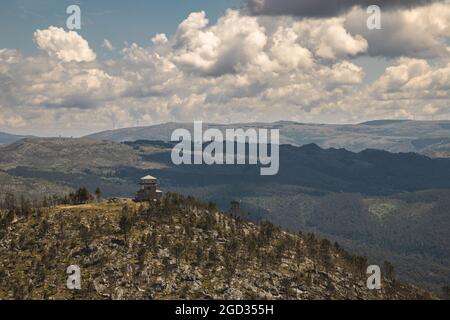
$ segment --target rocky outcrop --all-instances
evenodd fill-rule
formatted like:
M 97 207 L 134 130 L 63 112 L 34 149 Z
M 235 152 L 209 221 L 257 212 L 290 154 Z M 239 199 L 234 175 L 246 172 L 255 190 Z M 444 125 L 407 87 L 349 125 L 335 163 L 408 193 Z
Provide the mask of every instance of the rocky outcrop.
M 353 256 L 325 240 L 316 239 L 313 235 L 290 234 L 268 223 L 257 225 L 227 216 L 219 212 L 213 205 L 200 203 L 193 199 L 169 194 L 163 200 L 147 205 L 112 203 L 103 203 L 66 207 L 46 208 L 35 210 L 33 215 L 1 224 L 0 237 L 0 298 L 5 299 L 287 299 L 426 299 L 435 297 L 425 290 L 384 277 L 381 290 L 369 290 L 366 286 L 366 259 Z M 69 265 L 80 266 L 82 289 L 77 292 L 66 289 L 66 270 Z

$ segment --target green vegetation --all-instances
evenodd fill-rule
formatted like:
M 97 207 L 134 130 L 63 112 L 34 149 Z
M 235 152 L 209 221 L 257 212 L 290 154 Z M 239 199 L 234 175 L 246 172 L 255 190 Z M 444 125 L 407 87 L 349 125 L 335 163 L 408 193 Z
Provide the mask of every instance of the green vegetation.
M 313 232 L 334 242 L 338 241 L 343 248 L 367 257 L 371 263 L 380 264 L 389 259 L 396 268 L 398 277 L 440 291 L 443 284 L 450 284 L 450 220 L 448 212 L 450 193 L 450 163 L 448 159 L 432 159 L 416 154 L 394 154 L 377 150 L 355 153 L 336 149 L 324 150 L 314 145 L 301 147 L 285 146 L 280 147 L 280 175 L 273 177 L 260 177 L 258 168 L 250 166 L 173 166 L 170 159 L 171 143 L 144 141 L 119 143 L 78 139 L 28 139 L 2 148 L 0 159 L 0 186 L 0 199 L 11 193 L 18 201 L 23 193 L 34 208 L 45 195 L 48 205 L 63 203 L 83 203 L 83 201 L 68 199 L 58 202 L 65 194 L 74 193 L 84 185 L 97 198 L 132 196 L 137 188 L 136 182 L 149 172 L 161 179 L 161 190 L 170 190 L 216 203 L 223 210 L 227 210 L 231 200 L 242 200 L 242 209 L 250 213 L 249 217 L 254 223 L 266 220 L 291 231 Z M 95 192 L 96 186 L 101 189 L 100 197 Z
M 147 204 L 123 203 L 96 203 L 74 206 L 59 206 L 51 208 L 31 209 L 31 215 L 11 219 L 9 211 L 3 209 L 1 217 L 0 250 L 0 299 L 221 299 L 280 299 L 413 299 L 434 297 L 427 292 L 394 280 L 394 276 L 384 279 L 382 291 L 370 291 L 365 287 L 367 258 L 353 256 L 325 239 L 320 240 L 314 235 L 290 234 L 268 222 L 257 225 L 227 216 L 218 211 L 209 203 L 202 203 L 193 198 L 169 193 L 162 200 Z M 65 288 L 67 267 L 73 264 L 79 265 L 82 272 L 82 290 L 73 292 Z

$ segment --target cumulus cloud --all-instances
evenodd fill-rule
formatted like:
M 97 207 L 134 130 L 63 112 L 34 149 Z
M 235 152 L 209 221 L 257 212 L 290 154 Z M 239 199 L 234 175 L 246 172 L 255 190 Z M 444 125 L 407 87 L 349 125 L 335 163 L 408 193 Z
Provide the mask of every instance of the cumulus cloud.
M 14 51 L 10 51 L 9 56 L 5 58 L 4 51 L 0 63 L 0 83 L 2 94 L 0 98 L 0 105 L 13 107 L 17 106 L 37 108 L 76 108 L 80 109 L 96 107 L 102 101 L 114 99 L 121 95 L 127 84 L 127 80 L 110 75 L 98 66 L 94 65 L 88 65 L 75 62 L 68 62 L 63 64 L 47 56 L 27 57 L 18 56 Z
M 270 48 L 270 54 L 279 64 L 291 69 L 297 69 L 299 66 L 303 68 L 310 67 L 313 63 L 313 57 L 310 51 L 299 44 L 299 34 L 297 33 L 291 28 L 280 26 L 272 37 L 272 44 Z
M 356 6 L 366 8 L 371 5 L 377 5 L 384 9 L 401 8 L 410 8 L 430 4 L 436 2 L 442 2 L 442 0 L 245 0 L 247 7 L 252 14 L 261 15 L 291 15 L 305 17 L 330 17 L 339 15 L 347 11 Z
M 164 44 L 168 42 L 168 39 L 166 35 L 167 34 L 161 33 L 157 34 L 152 38 L 152 43 L 156 45 L 159 45 Z
M 353 57 L 374 53 L 371 48 L 374 38 L 354 23 L 361 9 L 354 9 L 347 14 L 339 17 L 315 19 L 306 18 L 249 16 L 240 11 L 228 10 L 216 23 L 210 23 L 205 12 L 192 13 L 178 26 L 176 34 L 169 36 L 158 33 L 147 46 L 131 43 L 120 49 L 120 57 L 106 60 L 96 59 L 87 42 L 77 34 L 52 27 L 42 31 L 36 31 L 35 40 L 38 47 L 48 53 L 34 56 L 22 56 L 17 50 L 0 49 L 0 121 L 3 131 L 16 126 L 44 134 L 79 134 L 118 127 L 153 124 L 169 121 L 191 121 L 195 119 L 218 122 L 291 120 L 322 122 L 355 122 L 378 118 L 402 118 L 414 116 L 450 117 L 449 100 L 450 67 L 442 54 L 439 60 L 431 61 L 413 56 L 396 59 L 394 65 L 388 68 L 378 80 L 369 84 L 364 82 L 365 71 Z M 448 26 L 445 10 L 435 5 L 417 8 L 397 16 L 402 26 L 410 21 L 419 21 L 424 31 L 429 29 L 433 39 L 442 45 L 441 37 L 445 37 Z M 392 33 L 388 23 L 382 26 Z M 412 50 L 406 46 L 405 55 Z
M 364 72 L 362 68 L 348 61 L 343 61 L 333 65 L 330 69 L 326 69 L 324 74 L 327 78 L 330 84 L 335 86 L 336 85 L 355 85 L 363 83 Z
M 425 60 L 421 59 L 401 58 L 395 66 L 387 68 L 384 73 L 372 86 L 372 91 L 375 96 L 381 99 L 395 100 L 414 99 L 450 99 L 450 63 L 446 65 L 433 67 Z M 428 113 L 432 109 L 427 105 L 423 110 Z
M 437 3 L 429 6 L 420 7 L 409 10 L 395 10 L 382 13 L 382 30 L 369 30 L 366 26 L 367 13 L 361 9 L 354 9 L 345 16 L 345 28 L 351 32 L 359 34 L 366 39 L 369 45 L 368 51 L 370 55 L 374 56 L 397 57 L 404 56 L 420 58 L 446 57 L 450 56 L 446 39 L 450 38 L 450 4 Z
M 330 18 L 328 19 L 315 20 L 309 19 L 303 20 L 294 24 L 293 28 L 297 34 L 301 35 L 299 38 L 301 43 L 312 50 L 320 58 L 332 60 L 339 58 L 344 58 L 348 56 L 353 56 L 364 53 L 368 50 L 368 43 L 365 38 L 358 34 L 353 35 L 347 31 L 344 25 L 345 19 L 341 18 Z
M 181 23 L 177 31 L 172 60 L 181 68 L 187 71 L 198 72 L 216 76 L 226 74 L 236 73 L 252 65 L 256 65 L 262 68 L 269 67 L 270 62 L 266 54 L 263 50 L 267 43 L 267 37 L 264 29 L 258 22 L 256 18 L 247 16 L 242 16 L 238 11 L 228 10 L 224 16 L 220 18 L 216 25 L 212 26 L 208 26 L 208 21 L 205 12 L 192 13 L 186 20 Z
M 89 62 L 96 59 L 96 55 L 90 48 L 87 41 L 84 39 L 77 33 L 73 31 L 65 31 L 64 29 L 51 26 L 47 29 L 43 30 L 37 30 L 34 34 L 34 40 L 39 48 L 44 51 L 50 56 L 61 60 L 67 62 L 73 61 L 80 62 L 84 61 Z

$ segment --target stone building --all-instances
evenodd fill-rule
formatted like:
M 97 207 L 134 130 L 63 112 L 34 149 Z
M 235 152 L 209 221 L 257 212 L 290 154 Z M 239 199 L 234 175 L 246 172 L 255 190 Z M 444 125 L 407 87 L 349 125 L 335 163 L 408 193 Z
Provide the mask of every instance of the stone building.
M 152 176 L 148 175 L 140 179 L 139 186 L 140 184 L 140 189 L 137 193 L 135 199 L 136 202 L 141 202 L 150 201 L 158 199 L 162 196 L 162 191 L 157 189 L 157 187 L 159 183 L 158 179 Z

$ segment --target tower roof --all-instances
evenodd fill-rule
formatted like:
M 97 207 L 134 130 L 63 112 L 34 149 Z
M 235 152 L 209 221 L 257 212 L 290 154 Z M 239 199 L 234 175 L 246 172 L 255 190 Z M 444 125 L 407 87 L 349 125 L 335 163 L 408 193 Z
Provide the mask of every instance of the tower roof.
M 141 178 L 142 181 L 153 180 L 157 180 L 157 178 L 150 175 L 148 175 L 146 176 Z

